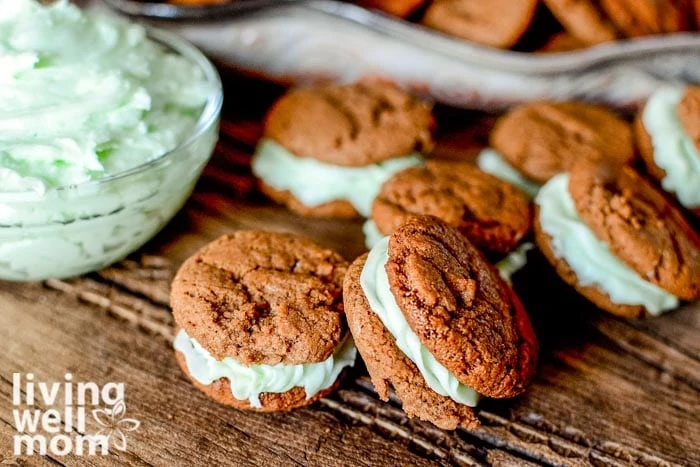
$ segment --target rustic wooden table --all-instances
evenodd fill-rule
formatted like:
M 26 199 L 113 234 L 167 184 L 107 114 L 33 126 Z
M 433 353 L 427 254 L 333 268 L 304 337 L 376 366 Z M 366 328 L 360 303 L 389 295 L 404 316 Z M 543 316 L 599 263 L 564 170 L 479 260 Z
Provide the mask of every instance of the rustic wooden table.
M 364 250 L 360 223 L 301 219 L 265 201 L 255 191 L 248 165 L 250 154 L 260 133 L 262 114 L 282 88 L 232 74 L 226 78 L 228 94 L 220 146 L 190 201 L 172 223 L 140 253 L 104 271 L 71 280 L 53 280 L 38 284 L 0 283 L 0 457 L 3 464 L 127 465 L 425 465 L 432 464 L 485 465 L 700 465 L 700 309 L 696 304 L 649 321 L 626 321 L 598 312 L 564 286 L 535 252 L 528 267 L 516 276 L 516 286 L 531 314 L 541 341 L 541 364 L 537 380 L 524 397 L 511 401 L 485 401 L 478 412 L 484 426 L 478 430 L 447 432 L 403 415 L 396 403 L 379 402 L 362 368 L 358 368 L 337 393 L 308 408 L 288 413 L 265 415 L 231 410 L 209 401 L 189 384 L 177 366 L 171 348 L 173 323 L 168 304 L 169 282 L 182 261 L 206 243 L 238 228 L 261 228 L 303 233 L 353 259 Z M 13 438 L 17 434 L 12 411 L 13 373 L 34 373 L 36 381 L 61 381 L 69 371 L 76 381 L 125 382 L 127 415 L 142 422 L 137 431 L 128 433 L 128 448 L 103 457 L 13 456 Z M 440 154 L 458 156 L 465 152 L 465 142 L 483 138 L 483 125 L 473 127 L 474 113 L 440 109 Z

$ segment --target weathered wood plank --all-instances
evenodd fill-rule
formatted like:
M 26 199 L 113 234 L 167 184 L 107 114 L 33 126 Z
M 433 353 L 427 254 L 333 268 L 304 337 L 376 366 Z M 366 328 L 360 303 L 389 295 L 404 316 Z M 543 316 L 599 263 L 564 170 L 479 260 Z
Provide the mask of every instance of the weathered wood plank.
M 142 333 L 124 321 L 116 320 L 92 306 L 78 302 L 72 296 L 35 285 L 23 287 L 23 292 L 15 294 L 11 285 L 1 284 L 0 292 L 0 341 L 8 343 L 0 357 L 0 404 L 8 408 L 12 372 L 34 373 L 38 380 L 61 380 L 66 371 L 73 372 L 76 381 L 126 382 L 128 415 L 142 421 L 141 429 L 131 436 L 125 453 L 117 452 L 106 458 L 92 458 L 91 462 L 104 465 L 120 462 L 136 465 L 182 465 L 194 462 L 204 465 L 226 465 L 249 462 L 258 465 L 401 465 L 428 465 L 432 456 L 427 453 L 415 454 L 409 450 L 410 441 L 399 438 L 387 440 L 363 424 L 349 425 L 340 421 L 328 411 L 311 408 L 284 414 L 267 415 L 241 412 L 222 407 L 208 400 L 189 384 L 176 366 L 169 343 L 165 339 Z M 3 441 L 13 434 L 4 428 L 13 423 L 10 412 L 3 410 L 0 414 L 0 430 Z M 71 457 L 59 460 L 67 465 L 79 464 L 81 459 Z M 4 457 L 8 457 L 9 444 L 3 443 L 0 449 Z

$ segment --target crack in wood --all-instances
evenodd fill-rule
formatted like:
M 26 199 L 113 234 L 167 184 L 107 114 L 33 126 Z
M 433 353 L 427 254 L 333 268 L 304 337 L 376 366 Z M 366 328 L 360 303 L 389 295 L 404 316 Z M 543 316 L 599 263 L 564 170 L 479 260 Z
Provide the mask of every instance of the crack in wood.
M 444 460 L 448 459 L 457 462 L 461 465 L 474 466 L 478 466 L 482 464 L 466 453 L 461 453 L 449 452 L 441 448 L 430 441 L 413 433 L 397 424 L 382 417 L 371 416 L 332 399 L 326 398 L 320 399 L 320 404 L 353 420 L 364 424 L 369 427 L 378 427 L 390 434 L 388 435 L 402 438 L 414 444 L 419 447 L 427 454 L 440 460 Z
M 480 410 L 479 416 L 488 422 L 490 426 L 497 426 L 508 431 L 516 437 L 528 443 L 539 444 L 545 444 L 556 452 L 555 445 L 566 450 L 566 457 L 574 457 L 585 458 L 590 460 L 594 457 L 607 462 L 619 461 L 625 463 L 642 461 L 656 465 L 673 465 L 666 460 L 659 457 L 653 456 L 628 446 L 607 441 L 589 446 L 581 445 L 561 438 L 555 433 L 544 434 L 537 431 L 537 427 L 530 426 L 514 421 L 509 420 L 496 414 Z M 480 431 L 469 432 L 478 437 Z
M 700 353 L 695 353 L 686 348 L 677 344 L 677 342 L 658 332 L 645 321 L 638 322 L 632 321 L 623 321 L 623 323 L 633 328 L 639 332 L 647 335 L 660 342 L 677 351 L 685 356 L 698 362 L 700 362 Z
M 155 305 L 169 308 L 169 288 L 174 274 L 171 262 L 164 257 L 156 255 L 141 255 L 137 260 L 129 258 L 115 265 L 93 274 L 113 284 L 138 297 L 147 299 Z
M 610 318 L 595 322 L 594 326 L 599 332 L 612 341 L 612 343 L 639 360 L 673 376 L 689 385 L 696 390 L 700 392 L 700 362 L 646 334 L 620 320 Z
M 86 290 L 86 285 L 90 279 L 77 279 L 75 285 L 65 281 L 52 279 L 44 283 L 48 288 L 74 296 L 84 302 L 98 307 L 106 311 L 111 315 L 122 319 L 137 327 L 145 330 L 152 334 L 158 335 L 170 342 L 174 339 L 173 328 L 170 323 L 172 319 L 170 312 L 166 314 L 171 318 L 165 318 L 165 314 L 163 321 L 156 321 L 147 316 L 144 316 L 142 312 L 123 305 L 112 299 L 91 290 Z
M 573 441 L 562 438 L 559 432 L 552 429 L 545 429 L 544 426 L 555 427 L 541 416 L 536 417 L 537 423 L 524 419 L 522 423 L 510 420 L 497 414 L 484 410 L 479 410 L 478 414 L 485 428 L 470 431 L 459 428 L 459 430 L 480 441 L 539 462 L 545 462 L 552 465 L 565 465 L 574 458 L 584 461 L 594 458 L 609 463 L 605 465 L 615 465 L 618 460 L 623 465 L 631 459 L 637 462 L 645 461 L 645 465 L 657 465 L 662 466 L 673 465 L 666 460 L 634 449 L 630 447 L 615 443 L 615 449 L 609 449 L 612 445 L 608 442 L 595 446 L 589 441 L 587 436 L 579 430 L 572 427 L 565 427 L 563 431 L 570 430 L 580 441 Z M 504 431 L 525 443 L 545 446 L 552 451 L 553 457 L 539 456 L 530 451 L 523 450 L 518 444 L 508 443 L 506 433 L 495 433 L 488 428 L 493 428 Z M 373 387 L 366 377 L 360 377 L 355 382 L 363 389 L 374 395 Z M 394 403 L 401 403 L 392 392 L 390 396 Z

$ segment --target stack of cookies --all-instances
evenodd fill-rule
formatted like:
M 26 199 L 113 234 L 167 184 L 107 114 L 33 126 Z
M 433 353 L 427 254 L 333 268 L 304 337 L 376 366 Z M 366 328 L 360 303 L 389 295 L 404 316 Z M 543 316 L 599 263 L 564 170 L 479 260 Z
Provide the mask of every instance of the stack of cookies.
M 379 9 L 396 16 L 415 21 L 443 33 L 482 45 L 505 49 L 529 50 L 521 44 L 524 37 L 533 36 L 527 43 L 543 44 L 537 51 L 548 52 L 565 52 L 619 39 L 696 30 L 700 25 L 700 3 L 693 1 L 679 0 L 433 0 L 361 0 L 360 3 L 369 8 Z M 559 24 L 553 25 L 548 16 L 553 16 Z
M 523 105 L 500 117 L 490 135 L 490 145 L 475 160 L 449 161 L 432 158 L 434 120 L 430 106 L 386 82 L 364 82 L 359 84 L 292 90 L 271 108 L 252 166 L 262 192 L 302 216 L 339 218 L 362 217 L 369 252 L 349 263 L 337 253 L 307 239 L 284 233 L 240 231 L 213 242 L 184 263 L 173 283 L 171 301 L 178 328 L 175 345 L 178 361 L 195 386 L 217 401 L 241 409 L 264 411 L 288 410 L 311 403 L 332 391 L 354 364 L 358 350 L 381 399 L 388 400 L 391 389 L 406 413 L 447 429 L 478 426 L 475 408 L 480 398 L 510 398 L 522 394 L 536 375 L 537 341 L 527 313 L 509 282 L 510 275 L 525 264 L 531 238 L 564 281 L 602 309 L 625 317 L 654 316 L 678 307 L 680 302 L 700 299 L 700 238 L 686 219 L 700 208 L 700 91 L 694 88 L 659 89 L 633 125 L 605 108 L 583 103 L 536 103 Z M 656 185 L 636 170 L 638 151 Z

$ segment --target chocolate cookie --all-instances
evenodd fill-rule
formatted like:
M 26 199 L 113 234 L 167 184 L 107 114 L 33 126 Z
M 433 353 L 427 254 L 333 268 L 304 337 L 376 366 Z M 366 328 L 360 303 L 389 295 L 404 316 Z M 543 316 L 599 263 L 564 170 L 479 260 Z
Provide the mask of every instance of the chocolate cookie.
M 471 163 L 431 160 L 423 167 L 409 168 L 395 175 L 384 184 L 373 205 L 372 217 L 382 235 L 389 235 L 413 215 L 433 215 L 455 227 L 478 248 L 485 252 L 502 256 L 516 247 L 531 228 L 531 205 L 525 194 L 512 185 L 484 172 Z
M 604 108 L 594 105 L 575 102 L 557 103 L 537 102 L 516 107 L 498 120 L 490 138 L 491 146 L 500 152 L 504 159 L 529 179 L 542 183 L 559 173 L 568 171 L 580 158 L 595 163 L 603 161 L 619 165 L 629 162 L 635 156 L 632 132 L 629 124 Z
M 677 0 L 600 0 L 601 6 L 608 16 L 620 31 L 627 37 L 634 37 L 688 30 L 691 24 L 691 11 L 685 4 Z
M 598 0 L 542 0 L 552 13 L 570 34 L 587 44 L 592 45 L 615 40 L 618 34 L 615 28 L 603 12 L 600 7 Z
M 678 306 L 679 300 L 697 300 L 700 296 L 700 239 L 677 210 L 664 199 L 663 195 L 628 166 L 617 168 L 577 164 L 570 174 L 561 174 L 551 179 L 541 190 L 536 199 L 535 239 L 541 250 L 564 280 L 602 309 L 621 316 L 632 317 L 660 314 Z
M 459 391 L 474 391 L 487 397 L 504 398 L 521 394 L 534 376 L 537 357 L 537 342 L 528 317 L 516 296 L 477 249 L 454 228 L 434 217 L 413 217 L 389 238 L 381 242 L 368 254 L 355 261 L 350 268 L 344 284 L 344 296 L 349 325 L 380 398 L 386 400 L 391 386 L 408 415 L 425 419 L 444 429 L 478 426 L 478 421 L 471 407 L 456 401 L 456 396 L 439 392 L 429 381 L 438 371 L 459 383 Z M 415 339 L 421 349 L 419 354 L 411 355 L 401 348 L 405 339 Z M 405 331 L 395 335 L 390 331 L 397 323 L 405 324 Z M 389 303 L 377 300 L 374 296 L 389 297 Z M 392 312 L 390 323 L 380 316 Z M 428 368 L 430 375 L 419 368 Z
M 435 124 L 430 105 L 413 97 L 391 84 L 379 81 L 308 89 L 294 89 L 277 101 L 267 115 L 265 123 L 265 135 L 278 143 L 297 156 L 311 158 L 330 164 L 341 166 L 364 166 L 415 152 L 429 152 L 433 146 L 432 134 Z
M 630 167 L 623 167 L 614 178 L 607 180 L 596 171 L 577 167 L 571 174 L 569 189 L 579 215 L 596 236 L 607 244 L 612 252 L 646 280 L 684 300 L 696 300 L 700 298 L 700 238 L 677 209 L 668 203 L 660 192 Z
M 541 48 L 536 52 L 545 53 L 560 53 L 569 52 L 582 49 L 588 46 L 587 44 L 571 34 L 566 32 L 560 32 L 552 36 L 542 48 Z
M 224 390 L 235 382 L 231 378 L 241 377 L 242 372 L 253 366 L 273 374 L 276 369 L 350 359 L 342 300 L 342 283 L 348 265 L 341 256 L 304 238 L 289 234 L 255 231 L 240 231 L 219 239 L 203 248 L 181 266 L 172 284 L 171 303 L 175 319 L 181 329 L 176 340 L 176 349 L 188 363 L 201 367 L 199 372 L 185 364 L 183 370 L 221 402 L 240 407 L 251 405 L 246 400 L 230 401 L 236 397 L 229 390 L 227 398 L 223 398 Z M 287 402 L 289 409 L 301 403 L 299 388 L 291 388 L 262 398 L 256 409 L 276 410 Z M 228 366 L 239 365 L 239 371 L 225 381 L 215 375 L 204 385 L 201 374 L 224 361 L 229 361 Z M 303 400 L 309 403 L 316 393 Z M 334 381 L 318 390 L 328 389 Z
M 317 217 L 347 217 L 369 216 L 372 202 L 382 183 L 393 174 L 409 166 L 422 164 L 424 152 L 429 152 L 433 148 L 432 134 L 435 124 L 430 105 L 416 99 L 387 82 L 367 81 L 358 84 L 293 90 L 278 100 L 269 112 L 266 120 L 264 137 L 259 143 L 251 164 L 253 173 L 258 179 L 261 191 L 277 202 L 285 205 L 301 215 Z
M 516 44 L 528 28 L 534 17 L 539 0 L 434 0 L 428 8 L 422 21 L 424 25 L 446 33 L 455 36 L 483 45 L 501 48 L 509 48 Z
M 659 90 L 652 95 L 643 110 L 637 115 L 634 125 L 634 132 L 638 148 L 650 176 L 662 184 L 666 190 L 674 193 L 682 204 L 696 214 L 700 216 L 700 206 L 699 197 L 690 193 L 699 182 L 700 172 L 698 168 L 700 161 L 698 153 L 700 149 L 700 86 L 688 86 L 683 89 L 665 88 Z M 659 128 L 655 130 L 657 141 L 653 141 L 648 129 L 645 127 L 644 118 L 647 112 L 653 112 L 657 116 L 650 116 L 657 122 L 660 115 L 664 120 Z M 655 146 L 661 147 L 666 159 L 662 164 L 676 171 L 669 174 L 664 168 L 660 167 Z M 664 179 L 669 175 L 682 181 L 678 182 L 664 183 Z M 694 154 L 689 153 L 693 145 L 696 150 Z M 687 139 L 687 143 L 678 140 L 681 138 Z M 695 161 L 683 158 L 695 158 Z M 668 125 L 674 127 L 670 131 Z

